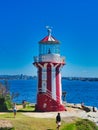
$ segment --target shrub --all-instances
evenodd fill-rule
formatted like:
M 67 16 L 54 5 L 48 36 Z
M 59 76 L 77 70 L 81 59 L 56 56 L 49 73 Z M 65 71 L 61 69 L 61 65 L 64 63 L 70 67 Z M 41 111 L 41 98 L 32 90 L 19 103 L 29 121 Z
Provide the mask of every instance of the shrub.
M 67 124 L 65 124 L 64 128 L 60 129 L 63 130 L 98 130 L 98 126 L 93 122 L 87 119 L 83 119 L 79 120 L 73 123 Z
M 75 129 L 76 127 L 74 123 L 70 123 L 72 124 L 68 124 L 64 126 L 65 127 L 61 129 L 63 130 L 77 130 Z
M 81 120 L 76 122 L 76 127 L 77 129 L 75 130 L 98 130 L 98 128 L 95 123 L 87 119 L 83 119 Z
M 0 106 L 0 111 L 4 111 L 8 110 L 6 105 L 5 102 L 5 98 L 0 98 L 0 103 L 1 101 Z
M 9 91 L 8 86 L 5 86 L 0 83 L 0 111 L 7 111 L 8 109 L 12 107 L 11 100 L 11 96 Z

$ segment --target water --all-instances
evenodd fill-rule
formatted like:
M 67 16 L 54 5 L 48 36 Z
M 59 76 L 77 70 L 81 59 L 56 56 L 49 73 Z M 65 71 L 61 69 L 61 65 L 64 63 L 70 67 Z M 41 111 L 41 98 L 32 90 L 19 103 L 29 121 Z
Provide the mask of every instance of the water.
M 93 82 L 89 81 L 76 81 L 78 80 L 74 81 L 76 80 L 72 81 L 66 80 L 62 80 L 62 90 L 67 92 L 66 98 L 67 102 L 72 103 L 79 103 L 83 102 L 87 105 L 90 106 L 94 106 L 98 107 L 98 82 L 94 82 L 93 80 Z
M 67 80 L 63 79 L 62 82 L 62 90 L 67 92 L 66 97 L 66 101 L 70 103 L 79 103 L 83 102 L 86 104 L 84 105 L 94 106 L 98 107 L 98 82 L 85 81 L 71 80 Z M 17 103 L 21 103 L 24 99 L 25 100 L 31 103 L 36 103 L 37 87 L 37 80 L 35 79 L 31 80 L 9 80 L 8 83 L 10 90 L 11 94 L 12 92 L 16 92 L 19 93 L 19 96 L 14 99 L 13 101 Z
M 12 80 L 8 82 L 10 83 L 9 84 L 11 93 L 14 92 L 20 93 L 18 94 L 20 95 L 13 100 L 13 101 L 19 103 L 20 103 L 24 100 L 25 100 L 32 103 L 36 103 L 37 88 L 37 84 L 36 86 L 37 82 L 37 80 Z

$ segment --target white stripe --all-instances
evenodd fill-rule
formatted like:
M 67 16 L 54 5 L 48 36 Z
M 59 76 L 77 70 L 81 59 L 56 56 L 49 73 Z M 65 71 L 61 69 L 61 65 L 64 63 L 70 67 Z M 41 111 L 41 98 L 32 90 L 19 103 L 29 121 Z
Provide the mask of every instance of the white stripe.
M 48 40 L 49 41 L 54 41 L 56 40 L 52 38 L 51 35 L 49 35 Z
M 60 102 L 62 105 L 62 91 L 61 78 L 61 71 L 60 73 L 62 66 L 62 64 L 59 69 L 59 83 L 60 87 L 59 85 L 60 97 Z
M 46 92 L 47 86 L 47 63 L 43 65 L 45 66 L 42 68 L 42 92 Z
M 44 67 L 42 65 L 38 63 L 38 65 L 42 68 Z
M 51 81 L 52 93 L 52 97 L 55 101 L 56 99 L 56 68 L 59 64 L 58 63 L 55 67 L 51 62 L 51 68 L 52 66 L 51 73 Z
M 61 73 L 59 71 L 59 87 L 60 91 L 59 89 L 60 93 L 60 102 L 62 105 L 62 97 L 61 99 L 62 95 L 62 91 L 61 82 Z
M 52 67 L 52 71 L 51 75 L 52 79 L 51 78 L 52 84 L 52 97 L 55 101 L 56 99 L 56 82 L 55 71 L 55 67 Z

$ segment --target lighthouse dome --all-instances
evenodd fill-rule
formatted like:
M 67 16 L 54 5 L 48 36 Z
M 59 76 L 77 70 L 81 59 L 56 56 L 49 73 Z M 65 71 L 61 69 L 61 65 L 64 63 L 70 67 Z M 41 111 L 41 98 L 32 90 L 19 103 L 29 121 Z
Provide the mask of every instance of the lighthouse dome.
M 59 44 L 60 42 L 55 38 L 51 35 L 52 29 L 50 28 L 47 29 L 48 35 L 42 39 L 39 43 L 47 43 L 47 44 L 49 43 L 54 44 L 52 43 L 56 44 Z
M 60 44 L 59 46 L 60 43 L 57 39 L 52 36 L 51 33 L 52 30 L 49 28 L 48 28 L 47 32 L 48 30 L 48 35 L 41 40 L 40 42 L 39 40 L 39 53 L 40 55 L 47 54 L 51 54 L 49 53 L 56 54 L 60 54 Z

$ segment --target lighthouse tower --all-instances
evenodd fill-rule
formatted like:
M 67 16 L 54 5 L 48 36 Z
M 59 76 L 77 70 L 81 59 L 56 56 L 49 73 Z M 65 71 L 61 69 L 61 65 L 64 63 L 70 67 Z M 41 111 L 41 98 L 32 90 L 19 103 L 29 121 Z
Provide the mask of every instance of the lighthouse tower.
M 34 64 L 37 68 L 38 72 L 38 83 L 37 98 L 36 111 L 43 111 L 47 112 L 52 111 L 62 111 L 66 110 L 63 104 L 62 103 L 62 98 L 61 100 L 62 94 L 61 76 L 61 69 L 65 63 L 65 58 L 60 56 L 60 42 L 54 38 L 51 34 L 51 28 L 47 28 L 48 34 L 48 35 L 39 42 L 39 55 L 40 56 L 34 57 Z

